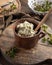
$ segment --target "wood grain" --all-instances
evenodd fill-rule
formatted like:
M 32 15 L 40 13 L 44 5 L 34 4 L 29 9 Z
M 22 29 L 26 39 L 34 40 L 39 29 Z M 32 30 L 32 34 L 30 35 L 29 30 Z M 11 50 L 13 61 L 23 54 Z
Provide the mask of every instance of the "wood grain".
M 41 45 L 39 46 L 40 49 L 44 50 L 45 53 L 42 53 L 43 51 L 40 53 L 40 50 L 38 54 L 40 53 L 39 58 L 41 57 L 41 53 L 43 54 L 43 57 L 46 56 L 47 59 L 47 56 L 48 56 L 48 58 L 52 59 L 52 52 L 51 52 L 52 51 L 52 48 L 51 47 L 42 46 Z M 26 12 L 26 13 L 32 12 L 31 9 L 28 7 L 27 2 L 26 2 L 27 0 L 20 0 L 22 5 L 22 12 Z M 3 56 L 1 57 L 1 55 L 0 55 L 0 62 L 3 63 L 1 65 L 13 65 L 6 61 L 5 61 L 5 59 L 3 59 Z M 52 28 L 52 15 L 51 14 L 46 23 L 48 25 Z M 3 37 L 6 40 L 13 36 L 12 35 L 11 36 L 7 36 L 6 32 L 5 35 L 4 35 L 5 37 Z M 48 64 L 46 63 L 46 65 L 51 65 L 50 63 Z M 0 40 L 0 43 L 2 45 Z M 42 63 L 41 65 L 43 65 Z M 22 2 L 25 2 L 25 3 Z M 11 28 L 11 27 L 8 27 Z M 9 37 L 9 38 L 6 38 Z M 48 55 L 46 56 L 46 55 Z M 25 3 L 26 3 L 26 4 Z M 13 25 L 13 24 L 12 24 Z M 6 31 L 6 30 L 5 31 Z M 6 43 L 7 44 L 7 43 Z M 46 55 L 45 54 L 46 54 Z M 14 64 L 15 65 L 15 64 Z M 38 65 L 39 65 L 39 64 Z
M 25 64 L 35 64 L 50 58 L 51 60 L 52 58 L 52 54 L 51 50 L 52 52 L 52 47 L 49 47 L 38 44 L 35 49 L 35 46 L 34 48 L 30 50 L 20 51 L 18 54 L 17 52 L 15 56 L 12 60 L 9 56 L 5 55 L 5 52 L 11 48 L 12 47 L 13 47 L 15 42 L 13 41 L 15 41 L 14 28 L 16 23 L 13 23 L 13 24 L 6 28 L 4 32 L 3 31 L 3 35 L 0 39 L 0 47 L 4 57 L 6 57 L 4 58 L 8 60 L 6 61 L 10 61 L 9 62 L 14 64 L 18 63 Z

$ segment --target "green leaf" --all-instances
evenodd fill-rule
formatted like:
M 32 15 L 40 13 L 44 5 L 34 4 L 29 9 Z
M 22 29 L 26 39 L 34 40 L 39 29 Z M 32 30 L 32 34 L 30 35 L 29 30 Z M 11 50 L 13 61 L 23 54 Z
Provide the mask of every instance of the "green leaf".
M 43 39 L 42 39 L 43 44 L 44 43 L 48 40 L 44 37 Z

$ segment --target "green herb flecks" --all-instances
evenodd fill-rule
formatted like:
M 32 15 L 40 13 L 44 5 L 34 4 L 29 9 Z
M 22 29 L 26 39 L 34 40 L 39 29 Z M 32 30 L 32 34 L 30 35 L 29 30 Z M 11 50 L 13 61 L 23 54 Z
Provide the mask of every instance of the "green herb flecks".
M 43 44 L 44 43 L 48 40 L 44 37 L 43 39 L 42 39 Z
M 14 3 L 10 6 L 12 10 L 16 9 L 17 8 L 15 4 Z
M 8 51 L 6 51 L 6 54 L 10 56 L 11 58 L 15 58 L 14 57 L 17 52 L 17 50 L 14 46 L 14 48 L 12 48 Z
M 44 25 L 42 25 L 42 28 L 45 33 L 48 28 L 48 26 Z
M 50 44 L 52 44 L 52 34 L 48 33 L 49 37 L 47 40 L 49 43 Z
M 47 0 L 46 0 L 44 4 L 40 5 L 35 3 L 33 4 L 37 7 L 33 8 L 38 11 L 45 12 L 49 10 L 51 8 L 52 2 L 50 2 Z

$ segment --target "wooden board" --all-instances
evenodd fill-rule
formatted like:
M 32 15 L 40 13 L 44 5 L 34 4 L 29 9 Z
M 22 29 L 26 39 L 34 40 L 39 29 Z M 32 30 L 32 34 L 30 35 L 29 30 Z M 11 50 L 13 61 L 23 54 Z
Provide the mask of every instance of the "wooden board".
M 14 23 L 8 27 L 4 30 L 3 35 L 0 39 L 0 46 L 2 53 L 5 58 L 6 60 L 7 58 L 7 62 L 8 61 L 12 64 L 18 64 L 16 63 L 25 64 L 35 64 L 43 61 L 50 58 L 51 60 L 52 58 L 52 47 L 49 47 L 41 45 L 38 43 L 38 44 L 35 49 L 35 46 L 33 49 L 29 50 L 22 51 L 22 50 L 18 53 L 16 53 L 15 57 L 13 59 L 6 55 L 5 52 L 10 49 L 10 48 L 14 46 L 15 42 L 14 28 L 14 27 L 16 23 Z
M 22 12 L 24 11 L 24 12 L 29 13 L 32 12 L 31 9 L 27 6 L 27 3 L 26 3 L 27 0 L 20 0 L 22 5 Z M 52 59 L 51 56 L 52 56 L 52 52 L 51 51 L 52 51 L 52 48 L 51 47 L 42 46 L 40 45 L 42 47 L 43 50 L 46 50 L 44 51 L 45 52 L 45 54 L 50 55 L 48 56 L 49 57 L 49 59 Z M 2 61 L 2 65 L 12 65 L 12 64 L 3 61 L 5 61 L 5 59 L 3 60 L 2 57 L 0 57 L 1 59 L 0 60 L 2 60 L 0 62 Z M 47 24 L 52 27 L 52 17 L 51 17 L 51 20 L 49 19 L 49 21 L 46 22 L 46 24 Z M 37 65 L 43 65 L 44 64 L 44 65 L 46 64 L 46 65 L 51 65 L 50 62 L 49 62 L 50 60 L 46 62 L 46 61 L 44 63 L 41 63 Z M 4 47 L 2 46 L 3 44 L 1 43 L 1 40 L 0 40 L 0 44 L 1 46 Z M 7 39 L 5 39 L 5 37 L 4 38 L 6 41 Z M 6 30 L 10 27 L 8 27 Z M 26 2 L 24 3 L 24 1 Z M 38 64 L 39 62 L 37 62 Z M 5 33 L 6 36 L 6 33 Z M 49 52 L 51 52 L 49 53 Z M 42 53 L 44 55 L 44 54 Z M 35 61 L 34 62 L 35 63 Z M 26 4 L 25 3 L 26 3 Z M 13 25 L 13 24 L 12 24 Z M 5 32 L 5 31 L 4 31 Z M 40 53 L 41 54 L 41 53 Z M 3 54 L 4 55 L 4 54 Z M 6 57 L 5 57 L 6 58 Z M 40 57 L 39 57 L 40 58 Z M 15 64 L 14 65 L 15 65 Z M 19 65 L 19 64 L 18 65 Z
M 0 0 L 0 6 L 4 5 L 5 4 L 11 0 Z
M 19 13 L 21 10 L 21 4 L 19 0 L 16 0 L 12 1 L 14 0 L 10 1 L 11 0 L 1 0 L 0 2 L 0 6 L 2 6 L 8 3 L 8 2 L 12 2 L 13 1 L 14 4 L 16 5 L 16 9 L 11 11 L 7 13 L 1 13 L 6 16 L 13 14 Z M 0 10 L 0 14 L 1 12 L 3 9 L 3 8 L 8 9 L 10 9 L 11 4 L 9 5 L 4 7 Z M 3 1 L 4 1 L 4 2 L 3 3 Z

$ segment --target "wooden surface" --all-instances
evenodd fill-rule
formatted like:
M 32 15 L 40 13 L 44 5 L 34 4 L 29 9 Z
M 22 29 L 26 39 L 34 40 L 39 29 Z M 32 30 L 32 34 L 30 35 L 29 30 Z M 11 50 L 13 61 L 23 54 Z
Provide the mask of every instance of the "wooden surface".
M 19 0 L 21 1 L 22 9 L 21 7 L 21 12 L 24 12 L 29 13 L 33 11 L 29 8 L 28 4 L 28 0 Z
M 0 0 L 0 6 L 4 5 L 5 4 L 11 0 Z
M 7 16 L 18 13 L 21 11 L 21 4 L 19 0 L 16 1 L 16 0 L 13 2 L 15 4 L 17 8 L 16 9 L 11 11 L 12 12 L 1 13 L 5 16 Z M 0 6 L 2 6 L 11 1 L 9 0 L 1 0 L 0 2 Z M 8 7 L 4 7 L 6 8 L 10 8 L 10 6 L 6 6 Z M 4 1 L 4 2 L 3 3 L 3 1 Z M 1 9 L 1 11 L 2 11 L 2 10 Z
M 45 53 L 43 53 L 43 56 L 46 56 L 46 58 L 48 58 L 48 59 L 52 59 L 52 52 L 51 51 L 52 51 L 52 48 L 51 47 L 41 46 L 40 44 L 39 47 L 41 49 L 45 51 Z M 22 5 L 22 10 L 21 10 L 23 12 L 29 13 L 33 11 L 28 7 L 28 5 L 27 5 L 27 0 L 20 0 L 21 1 L 21 5 Z M 0 63 L 1 63 L 1 65 L 13 65 L 7 62 L 3 57 L 0 52 Z M 51 14 L 47 21 L 46 24 L 48 24 L 52 28 L 52 15 Z M 40 53 L 39 58 L 40 58 L 41 54 L 44 51 L 41 51 L 41 53 L 40 53 L 40 50 L 38 54 Z M 42 63 L 40 65 L 47 65 L 48 62 L 48 60 L 46 64 L 45 63 L 43 64 Z M 5 41 L 7 38 L 4 37 Z M 49 63 L 48 65 L 52 65 L 52 64 Z M 10 35 L 9 37 L 11 37 Z M 47 54 L 47 56 L 46 55 Z M 47 57 L 47 56 L 49 56 Z M 7 44 L 7 43 L 6 44 Z M 48 50 L 47 49 L 48 49 Z M 45 59 L 45 58 L 44 58 Z M 1 60 L 2 59 L 2 60 Z M 14 65 L 15 65 L 15 64 Z M 39 65 L 39 64 L 38 65 Z
M 0 39 L 1 41 L 0 42 L 0 46 L 3 56 L 9 61 L 11 62 L 9 63 L 15 63 L 28 64 L 35 64 L 43 61 L 50 58 L 51 60 L 52 58 L 52 53 L 51 50 L 52 52 L 52 47 L 49 47 L 38 44 L 37 47 L 30 50 L 21 51 L 18 53 L 16 53 L 16 55 L 12 60 L 9 56 L 8 58 L 6 54 L 5 56 L 6 51 L 10 49 L 10 48 L 14 46 L 15 42 L 14 28 L 15 24 L 14 22 L 13 24 L 9 26 L 4 30 L 3 35 Z

